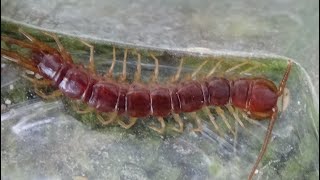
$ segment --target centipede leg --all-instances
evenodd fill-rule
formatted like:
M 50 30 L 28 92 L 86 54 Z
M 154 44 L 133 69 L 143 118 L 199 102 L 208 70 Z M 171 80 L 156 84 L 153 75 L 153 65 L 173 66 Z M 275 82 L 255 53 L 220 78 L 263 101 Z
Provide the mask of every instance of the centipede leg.
M 97 117 L 101 124 L 105 126 L 108 125 L 116 120 L 117 114 L 116 112 L 112 112 L 112 114 L 111 112 L 108 120 L 105 120 L 101 115 L 97 113 Z
M 31 78 L 25 75 L 22 75 L 22 77 L 26 79 L 35 85 L 40 86 L 46 86 L 51 85 L 52 81 L 48 79 L 45 79 L 39 80 L 35 78 Z
M 135 73 L 134 81 L 137 82 L 139 82 L 141 78 L 141 56 L 138 52 L 137 55 L 137 71 Z
M 80 102 L 74 101 L 76 102 L 72 102 L 71 106 L 73 110 L 77 112 L 79 114 L 86 114 L 92 112 L 93 110 L 91 107 L 87 106 L 83 109 L 80 109 L 79 103 L 80 104 L 82 103 Z
M 197 132 L 202 132 L 203 129 L 200 118 L 199 117 L 195 112 L 192 112 L 191 115 L 194 119 L 196 123 L 197 127 L 192 129 L 192 131 Z
M 157 128 L 153 126 L 150 126 L 148 127 L 155 131 L 159 133 L 159 134 L 163 134 L 165 129 L 165 125 L 166 126 L 163 118 L 162 117 L 158 117 L 157 119 L 160 123 L 161 124 L 161 128 Z
M 206 77 L 208 78 L 209 77 L 213 74 L 214 74 L 216 70 L 220 65 L 222 61 L 223 60 L 219 60 L 213 68 L 207 75 Z
M 226 70 L 225 72 L 228 73 L 233 71 L 249 63 L 249 61 L 244 61 L 246 62 L 243 62 Z
M 248 73 L 253 70 L 256 69 L 261 66 L 260 64 L 257 64 L 253 65 L 253 66 L 246 69 L 240 72 L 239 74 L 243 74 Z
M 204 107 L 204 112 L 208 115 L 210 120 L 213 124 L 216 130 L 218 131 L 219 135 L 221 135 L 222 137 L 223 134 L 220 129 L 218 125 L 215 120 L 215 119 L 212 115 L 208 107 Z
M 177 132 L 182 133 L 184 128 L 183 129 L 184 124 L 183 126 L 183 121 L 182 120 L 178 114 L 172 113 L 174 119 L 176 123 L 178 123 L 179 128 L 173 127 L 172 126 L 172 130 L 173 130 Z
M 227 120 L 227 119 L 224 114 L 224 111 L 219 107 L 215 107 L 215 110 L 220 117 L 221 115 L 221 117 L 223 121 L 227 127 L 231 132 L 234 136 L 235 134 L 235 133 L 233 129 L 231 127 L 228 121 Z
M 191 77 L 192 79 L 196 77 L 196 76 L 207 62 L 209 61 L 208 60 L 204 61 L 192 74 Z
M 50 93 L 51 94 L 46 94 L 42 92 L 42 91 L 37 88 L 35 88 L 35 93 L 39 96 L 44 99 L 53 99 L 62 95 L 62 92 L 60 90 L 56 90 Z
M 113 47 L 113 56 L 112 63 L 109 69 L 104 76 L 104 77 L 111 78 L 112 78 L 113 75 L 113 71 L 115 66 L 116 60 L 116 50 L 114 45 Z
M 240 125 L 241 127 L 245 128 L 244 124 L 243 124 L 238 115 L 235 111 L 231 105 L 226 105 L 226 106 L 229 111 Z
M 125 49 L 123 63 L 123 69 L 122 74 L 120 78 L 120 82 L 122 82 L 126 80 L 126 69 L 127 59 L 127 55 L 128 49 Z
M 96 70 L 94 62 L 94 46 L 86 42 L 81 40 L 82 43 L 90 48 L 90 53 L 89 64 L 88 68 L 89 72 L 94 73 L 96 73 Z
M 127 124 L 120 120 L 118 120 L 118 124 L 122 127 L 126 129 L 129 129 L 130 128 L 136 123 L 137 119 L 138 118 L 133 118 L 133 117 L 129 119 L 129 123 Z
M 59 49 L 59 51 L 61 54 L 63 58 L 63 60 L 67 61 L 71 63 L 73 62 L 73 61 L 70 54 L 67 52 L 61 43 L 57 35 L 47 32 L 43 32 L 43 33 L 52 38 L 53 38 Z
M 260 162 L 266 151 L 268 145 L 271 138 L 273 127 L 276 121 L 277 116 L 278 112 L 277 106 L 273 108 L 273 113 L 270 121 L 268 127 L 264 140 L 264 141 L 258 156 L 250 173 L 248 177 L 248 180 L 251 180 Z
M 154 74 L 151 76 L 150 81 L 153 82 L 157 82 L 158 78 L 159 70 L 159 61 L 152 53 L 150 54 L 151 56 L 155 61 L 155 65 Z
M 178 81 L 179 80 L 182 69 L 182 67 L 184 59 L 182 58 L 181 58 L 179 66 L 176 74 L 174 74 L 176 75 L 172 77 L 171 81 L 172 83 Z

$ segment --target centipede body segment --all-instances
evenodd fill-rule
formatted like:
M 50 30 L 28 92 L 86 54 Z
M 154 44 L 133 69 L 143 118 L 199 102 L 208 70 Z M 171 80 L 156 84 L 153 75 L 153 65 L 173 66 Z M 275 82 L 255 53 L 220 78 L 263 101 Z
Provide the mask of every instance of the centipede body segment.
M 58 90 L 49 95 L 44 94 L 39 90 L 35 91 L 41 96 L 45 98 L 50 98 L 62 95 L 66 96 L 72 99 L 79 100 L 88 105 L 89 109 L 82 112 L 94 111 L 98 113 L 98 119 L 106 125 L 116 121 L 121 126 L 127 129 L 133 126 L 139 118 L 144 118 L 150 116 L 154 116 L 160 124 L 160 128 L 150 126 L 150 128 L 162 134 L 166 126 L 164 118 L 171 115 L 178 126 L 172 129 L 181 133 L 184 129 L 184 125 L 183 121 L 179 115 L 181 113 L 189 113 L 194 120 L 197 127 L 192 130 L 197 131 L 202 131 L 201 121 L 196 112 L 203 111 L 208 117 L 219 132 L 219 126 L 215 123 L 215 119 L 211 114 L 209 107 L 213 107 L 222 118 L 227 127 L 232 131 L 231 127 L 224 115 L 224 111 L 220 108 L 225 106 L 233 115 L 240 125 L 244 126 L 233 108 L 240 109 L 253 119 L 257 120 L 264 119 L 269 119 L 269 125 L 262 148 L 248 179 L 252 179 L 255 171 L 265 152 L 270 139 L 272 130 L 278 113 L 277 102 L 282 93 L 289 75 L 292 64 L 290 60 L 281 82 L 278 88 L 271 80 L 263 78 L 249 78 L 229 79 L 222 77 L 211 76 L 222 61 L 219 61 L 206 77 L 199 80 L 195 78 L 201 69 L 208 61 L 203 62 L 188 78 L 181 79 L 181 71 L 183 64 L 182 58 L 176 74 L 167 83 L 163 84 L 158 83 L 159 69 L 159 61 L 156 56 L 151 53 L 150 56 L 155 62 L 155 68 L 148 84 L 141 82 L 141 56 L 139 52 L 135 52 L 137 59 L 137 69 L 132 84 L 127 81 L 127 71 L 126 67 L 128 54 L 128 49 L 125 49 L 123 57 L 123 67 L 121 77 L 114 77 L 113 73 L 116 59 L 116 48 L 113 46 L 113 57 L 111 66 L 104 76 L 101 76 L 96 73 L 93 54 L 94 50 L 93 46 L 81 40 L 83 44 L 90 48 L 90 56 L 88 68 L 73 63 L 72 58 L 62 45 L 56 35 L 48 33 L 44 33 L 53 38 L 58 46 L 58 49 L 53 48 L 38 40 L 22 30 L 19 31 L 28 39 L 28 42 L 4 36 L 0 39 L 8 44 L 14 44 L 31 50 L 31 57 L 25 57 L 16 52 L 1 48 L 1 56 L 43 76 L 45 80 L 39 81 L 28 78 L 33 82 L 36 87 L 47 85 L 49 83 Z M 130 121 L 126 123 L 118 117 L 128 116 Z M 104 119 L 99 113 L 109 113 L 109 119 Z M 233 67 L 230 71 L 238 67 Z

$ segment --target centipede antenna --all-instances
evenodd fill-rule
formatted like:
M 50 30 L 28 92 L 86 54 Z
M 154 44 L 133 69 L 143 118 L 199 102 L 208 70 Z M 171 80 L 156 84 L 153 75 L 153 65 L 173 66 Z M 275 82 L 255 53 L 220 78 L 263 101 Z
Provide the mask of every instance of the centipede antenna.
M 254 175 L 257 168 L 261 160 L 265 153 L 271 137 L 274 124 L 275 124 L 278 112 L 277 106 L 272 109 L 273 111 L 273 113 L 270 121 L 268 127 L 264 140 L 264 141 L 258 156 L 252 169 L 248 177 L 248 180 L 252 180 L 253 175 Z
M 206 63 L 209 61 L 208 60 L 204 61 L 192 74 L 191 77 L 192 79 L 195 78 L 195 77 Z
M 175 82 L 179 80 L 181 72 L 184 59 L 182 58 L 181 58 L 179 66 L 177 72 L 173 78 L 172 78 L 171 82 Z
M 137 118 L 132 117 L 129 119 L 129 123 L 127 124 L 122 121 L 123 120 L 118 119 L 118 124 L 122 127 L 126 129 L 129 129 L 130 128 L 136 123 L 137 119 Z
M 223 60 L 219 60 L 218 62 L 210 72 L 208 73 L 206 77 L 208 78 L 209 77 L 214 73 L 221 63 L 222 61 Z
M 155 63 L 155 67 L 153 76 L 151 78 L 151 82 L 157 82 L 158 78 L 159 70 L 159 61 L 151 52 L 150 54 L 153 59 L 154 59 Z
M 201 121 L 198 115 L 194 112 L 190 113 L 190 114 L 194 119 L 196 123 L 197 127 L 192 129 L 192 131 L 197 132 L 202 132 L 203 129 Z
M 245 128 L 244 124 L 243 124 L 238 115 L 235 111 L 231 105 L 226 105 L 226 106 L 229 111 L 240 125 L 241 127 Z
M 39 71 L 36 65 L 33 61 L 30 61 L 24 57 L 18 54 L 1 48 L 1 57 L 2 57 L 10 61 L 14 62 L 27 69 L 36 73 L 39 73 Z
M 89 64 L 88 68 L 91 73 L 96 73 L 96 70 L 94 62 L 94 46 L 86 42 L 81 40 L 82 43 L 90 48 L 90 53 Z
M 227 127 L 232 133 L 234 136 L 235 134 L 235 133 L 233 129 L 232 130 L 231 126 L 227 120 L 227 119 L 224 114 L 224 112 L 220 107 L 216 107 L 214 108 L 218 115 L 220 115 L 223 121 Z
M 178 123 L 179 128 L 173 127 L 172 126 L 172 130 L 176 131 L 177 132 L 182 133 L 184 128 L 183 129 L 184 125 L 183 122 L 179 115 L 175 113 L 172 113 L 174 119 L 176 123 Z
M 34 50 L 39 48 L 40 47 L 36 46 L 33 44 L 28 43 L 20 40 L 14 39 L 13 38 L 2 35 L 1 36 L 1 40 L 9 44 L 15 44 L 21 47 L 26 48 L 32 49 Z
M 110 67 L 108 72 L 106 72 L 105 77 L 112 78 L 113 74 L 114 67 L 116 62 L 116 50 L 114 45 L 113 48 L 113 56 L 112 63 Z
M 286 85 L 286 83 L 288 79 L 289 74 L 291 70 L 292 65 L 292 61 L 290 59 L 288 62 L 287 68 L 284 75 L 282 80 L 279 85 L 278 92 L 277 91 L 278 96 L 281 96 L 283 93 L 283 91 Z
M 65 49 L 61 43 L 57 35 L 47 32 L 43 32 L 45 31 L 41 32 L 48 36 L 52 38 L 53 38 L 59 49 L 59 51 L 61 54 L 63 58 L 63 60 L 65 60 L 71 63 L 73 62 L 73 61 L 70 55 Z M 81 42 L 88 46 L 89 45 L 85 44 L 82 40 Z
M 139 82 L 141 78 L 141 54 L 137 53 L 137 70 L 135 74 L 134 80 L 135 82 Z
M 111 112 L 113 113 L 109 113 L 110 115 L 108 120 L 105 120 L 102 116 L 97 113 L 97 117 L 101 124 L 105 126 L 108 125 L 116 120 L 117 114 L 116 112 Z
M 220 129 L 218 125 L 215 120 L 215 119 L 212 115 L 208 107 L 205 106 L 204 108 L 204 112 L 208 115 L 210 120 L 213 124 L 219 135 L 222 136 L 223 134 Z
M 245 65 L 249 63 L 250 62 L 246 61 L 244 62 L 239 64 L 233 67 L 226 70 L 225 72 L 228 73 L 237 69 L 240 68 L 240 67 Z
M 157 128 L 153 126 L 150 126 L 148 127 L 155 131 L 159 133 L 159 134 L 163 134 L 165 129 L 165 125 L 166 126 L 163 118 L 162 117 L 158 117 L 157 119 L 160 124 L 161 124 L 161 128 Z
M 126 79 L 126 69 L 127 59 L 127 55 L 128 49 L 126 48 L 124 53 L 123 66 L 122 77 L 121 75 L 120 81 L 125 81 Z

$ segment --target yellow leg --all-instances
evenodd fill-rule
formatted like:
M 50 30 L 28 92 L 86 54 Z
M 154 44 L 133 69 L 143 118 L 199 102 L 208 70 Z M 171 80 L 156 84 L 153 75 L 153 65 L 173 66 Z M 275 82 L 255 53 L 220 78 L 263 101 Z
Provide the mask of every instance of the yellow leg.
M 240 125 L 241 127 L 245 128 L 244 124 L 243 124 L 238 115 L 235 111 L 231 105 L 226 105 L 226 106 L 229 111 Z
M 200 118 L 197 116 L 195 112 L 191 113 L 190 113 L 192 117 L 192 119 L 193 117 L 196 123 L 197 127 L 192 129 L 192 131 L 197 132 L 202 132 L 203 129 Z
M 219 116 L 221 116 L 223 121 L 229 130 L 235 135 L 234 129 L 233 131 L 228 121 L 227 120 L 227 119 L 224 114 L 224 111 L 219 107 L 215 107 L 215 110 Z
M 178 122 L 179 128 L 174 127 L 171 129 L 177 132 L 182 133 L 184 128 L 183 129 L 184 124 L 183 126 L 183 121 L 182 120 L 178 114 L 172 113 L 174 119 L 177 124 Z
M 85 109 L 80 109 L 79 104 L 80 104 L 79 100 L 78 102 L 76 101 L 72 103 L 72 107 L 74 111 L 75 111 L 79 114 L 85 114 L 89 113 L 93 111 L 93 109 L 87 106 L 86 107 Z
M 108 125 L 116 120 L 117 114 L 116 112 L 112 112 L 112 114 L 111 112 L 108 120 L 105 120 L 102 116 L 97 113 L 97 117 L 101 124 L 105 126 Z
M 122 127 L 126 129 L 129 129 L 130 128 L 136 123 L 137 119 L 138 118 L 130 118 L 129 121 L 129 123 L 127 124 L 120 120 L 118 120 L 118 124 Z
M 120 78 L 120 82 L 122 82 L 126 80 L 126 71 L 127 57 L 128 49 L 125 49 L 123 63 L 123 67 L 122 76 Z
M 82 43 L 90 48 L 90 53 L 89 64 L 88 68 L 89 72 L 96 74 L 94 73 L 96 73 L 94 61 L 94 46 L 90 44 L 89 44 L 86 42 L 81 40 Z
M 104 76 L 108 78 L 112 78 L 113 74 L 114 67 L 116 62 L 116 50 L 114 45 L 113 47 L 113 58 L 112 63 L 109 69 Z
M 62 92 L 60 90 L 56 90 L 50 93 L 51 94 L 46 94 L 44 93 L 40 90 L 36 88 L 35 89 L 35 93 L 39 96 L 44 99 L 53 99 L 62 95 Z
M 228 73 L 233 71 L 249 63 L 249 61 L 245 61 L 245 62 L 239 64 L 233 67 L 226 70 L 225 72 Z
M 134 80 L 135 82 L 139 82 L 141 79 L 141 56 L 138 52 L 137 55 L 137 70 L 135 74 Z
M 159 133 L 159 134 L 163 134 L 165 129 L 165 123 L 163 118 L 162 117 L 158 117 L 157 119 L 160 123 L 161 124 L 161 128 L 157 128 L 153 126 L 150 126 L 148 127 L 155 131 Z
M 216 122 L 215 118 L 213 117 L 208 107 L 204 107 L 204 112 L 208 115 L 210 120 L 213 124 L 216 130 L 218 131 L 219 135 L 221 135 L 222 137 L 223 134 L 220 129 L 217 123 Z
M 222 61 L 223 60 L 219 60 L 218 62 L 214 67 L 207 75 L 206 77 L 208 78 L 209 77 L 213 74 L 214 74 L 214 73 L 216 70 L 220 65 Z
M 159 67 L 159 61 L 152 53 L 150 54 L 151 56 L 155 61 L 155 66 L 154 73 L 150 80 L 152 82 L 157 82 L 158 81 Z
M 206 61 L 205 61 L 192 73 L 191 77 L 192 79 L 196 77 L 196 76 L 202 68 L 208 61 L 207 59 Z
M 178 81 L 180 77 L 181 72 L 184 59 L 182 58 L 180 61 L 180 62 L 177 72 L 174 77 L 172 77 L 171 81 L 172 83 Z
M 257 64 L 253 65 L 253 66 L 246 69 L 240 72 L 239 74 L 242 74 L 249 73 L 253 70 L 261 66 L 259 65 L 261 64 Z
M 47 86 L 51 85 L 52 81 L 47 79 L 38 80 L 38 79 L 27 77 L 29 76 L 23 75 L 21 76 L 34 84 L 34 85 L 41 86 Z

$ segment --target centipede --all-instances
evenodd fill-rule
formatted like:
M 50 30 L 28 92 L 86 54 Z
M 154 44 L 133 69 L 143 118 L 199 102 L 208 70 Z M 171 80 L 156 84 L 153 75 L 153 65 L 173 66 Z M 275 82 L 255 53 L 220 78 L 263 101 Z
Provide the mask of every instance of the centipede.
M 154 72 L 148 84 L 141 82 L 141 55 L 138 51 L 134 52 L 137 58 L 137 67 L 133 82 L 128 83 L 126 68 L 128 49 L 124 50 L 122 73 L 117 77 L 113 76 L 116 59 L 116 49 L 113 45 L 113 56 L 111 66 L 103 76 L 97 73 L 94 61 L 94 46 L 80 39 L 83 44 L 90 48 L 90 56 L 88 66 L 84 66 L 80 64 L 75 64 L 72 57 L 63 46 L 56 34 L 46 32 L 42 32 L 54 40 L 57 48 L 50 46 L 34 37 L 20 28 L 19 32 L 24 36 L 25 40 L 12 38 L 1 34 L 1 41 L 9 45 L 16 45 L 30 50 L 31 54 L 27 57 L 18 52 L 1 47 L 1 57 L 17 64 L 28 70 L 43 76 L 41 80 L 27 77 L 36 87 L 51 86 L 56 89 L 48 95 L 36 88 L 36 93 L 44 99 L 53 98 L 63 95 L 71 99 L 78 100 L 97 112 L 97 118 L 105 125 L 116 122 L 123 128 L 128 129 L 135 125 L 138 119 L 153 117 L 159 122 L 160 127 L 150 126 L 151 129 L 161 134 L 164 132 L 166 125 L 164 119 L 170 115 L 177 125 L 171 129 L 180 133 L 184 131 L 184 123 L 179 114 L 184 113 L 189 113 L 195 122 L 194 132 L 202 132 L 201 121 L 196 112 L 200 110 L 206 114 L 214 125 L 218 129 L 213 116 L 210 112 L 209 107 L 214 107 L 218 115 L 224 116 L 222 107 L 227 107 L 232 114 L 235 109 L 239 109 L 246 115 L 256 121 L 265 120 L 269 122 L 262 146 L 255 162 L 248 177 L 249 180 L 253 178 L 256 170 L 267 149 L 278 114 L 277 100 L 283 95 L 292 65 L 292 60 L 289 61 L 281 81 L 278 86 L 272 81 L 265 78 L 253 77 L 245 77 L 234 79 L 213 76 L 216 66 L 202 79 L 193 78 L 207 62 L 202 63 L 188 78 L 181 79 L 181 71 L 184 62 L 182 57 L 176 72 L 166 83 L 159 83 L 159 60 L 154 54 L 150 53 L 150 57 L 154 60 L 155 64 Z M 126 116 L 130 119 L 126 123 L 117 117 Z M 98 113 L 108 113 L 108 120 Z

